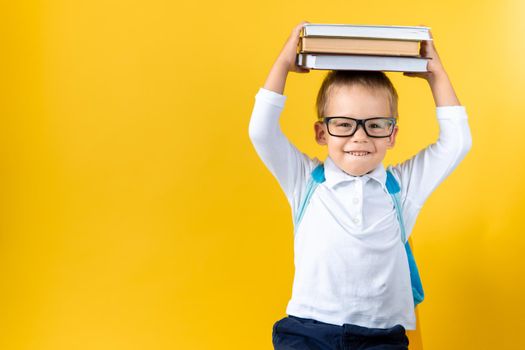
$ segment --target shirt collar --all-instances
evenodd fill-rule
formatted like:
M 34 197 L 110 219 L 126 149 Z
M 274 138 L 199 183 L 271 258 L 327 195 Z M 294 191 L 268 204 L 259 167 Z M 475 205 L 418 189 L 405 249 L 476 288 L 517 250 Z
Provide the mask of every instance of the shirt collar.
M 335 164 L 333 160 L 327 155 L 324 165 L 326 184 L 332 188 L 333 188 L 340 183 L 347 181 L 353 181 L 359 179 L 365 183 L 370 179 L 374 180 L 381 184 L 384 189 L 386 188 L 386 171 L 382 163 L 370 172 L 361 176 L 356 176 L 350 175 L 345 172 Z

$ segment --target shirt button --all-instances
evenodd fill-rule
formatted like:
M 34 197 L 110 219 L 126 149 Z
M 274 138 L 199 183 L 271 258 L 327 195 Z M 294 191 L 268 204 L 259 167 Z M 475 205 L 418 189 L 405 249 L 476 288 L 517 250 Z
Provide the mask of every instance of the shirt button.
M 359 203 L 359 199 L 358 198 L 354 198 L 353 201 L 354 204 L 358 204 Z
M 359 219 L 357 218 L 353 218 L 352 220 L 355 224 L 359 223 Z

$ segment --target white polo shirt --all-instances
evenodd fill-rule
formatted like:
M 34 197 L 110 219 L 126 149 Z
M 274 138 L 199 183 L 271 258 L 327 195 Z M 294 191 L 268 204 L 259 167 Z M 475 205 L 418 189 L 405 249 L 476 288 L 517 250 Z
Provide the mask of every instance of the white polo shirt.
M 326 181 L 319 185 L 312 196 L 294 238 L 294 256 L 295 272 L 291 297 L 286 310 L 287 314 L 337 325 L 348 323 L 371 328 L 388 328 L 400 323 L 407 330 L 415 330 L 416 324 L 408 264 L 405 249 L 400 237 L 400 230 L 392 200 L 386 189 L 386 172 L 383 164 L 364 176 L 352 176 L 344 172 L 328 157 L 324 160 Z M 447 106 L 436 108 L 440 131 L 438 140 L 407 160 L 390 168 L 401 187 L 401 200 L 407 237 L 409 237 L 423 203 L 432 192 L 452 171 L 464 157 L 471 147 L 471 136 L 464 106 Z M 290 204 L 294 216 L 304 195 L 305 187 L 311 172 L 320 162 L 317 158 L 311 158 L 297 149 L 280 130 L 279 119 L 287 96 L 260 87 L 257 95 L 249 126 L 249 135 L 256 152 L 282 188 Z

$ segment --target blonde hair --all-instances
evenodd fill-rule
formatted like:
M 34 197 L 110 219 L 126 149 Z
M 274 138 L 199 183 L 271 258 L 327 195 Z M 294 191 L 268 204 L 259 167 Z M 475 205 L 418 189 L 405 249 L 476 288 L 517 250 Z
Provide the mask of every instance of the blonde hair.
M 329 98 L 334 88 L 343 86 L 348 87 L 358 85 L 373 90 L 382 90 L 386 92 L 389 102 L 391 114 L 397 118 L 398 114 L 398 95 L 393 85 L 384 72 L 378 71 L 361 71 L 339 70 L 335 70 L 329 72 L 325 77 L 318 93 L 316 103 L 317 114 L 318 118 L 324 117 Z

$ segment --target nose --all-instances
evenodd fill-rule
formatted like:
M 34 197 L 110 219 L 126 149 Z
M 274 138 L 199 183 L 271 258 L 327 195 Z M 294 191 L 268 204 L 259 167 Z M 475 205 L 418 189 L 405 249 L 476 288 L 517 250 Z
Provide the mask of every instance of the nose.
M 363 125 L 358 125 L 357 129 L 354 134 L 351 138 L 351 141 L 357 142 L 362 141 L 366 141 L 368 140 L 368 136 L 365 131 Z

